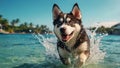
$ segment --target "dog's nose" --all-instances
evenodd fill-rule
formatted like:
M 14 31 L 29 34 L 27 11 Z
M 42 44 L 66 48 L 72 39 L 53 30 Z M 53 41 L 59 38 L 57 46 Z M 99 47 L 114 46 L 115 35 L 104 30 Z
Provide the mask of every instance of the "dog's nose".
M 60 31 L 61 33 L 65 33 L 66 28 L 61 28 Z

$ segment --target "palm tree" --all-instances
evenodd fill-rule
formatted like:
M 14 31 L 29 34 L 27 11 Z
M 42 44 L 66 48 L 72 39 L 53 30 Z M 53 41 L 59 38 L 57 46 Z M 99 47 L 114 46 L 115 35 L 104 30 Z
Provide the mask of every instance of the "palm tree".
M 17 18 L 16 20 L 16 24 L 18 24 L 20 20 Z
M 14 28 L 15 24 L 15 20 L 12 20 L 11 24 Z
M 2 19 L 2 15 L 0 15 L 0 21 Z
M 33 28 L 33 24 L 32 21 L 29 25 L 30 28 Z
M 45 25 L 41 25 L 40 28 L 42 34 L 47 33 L 51 32 L 50 31 L 49 28 Z
M 33 27 L 33 23 L 31 23 L 33 22 L 29 23 L 29 32 L 33 32 L 34 31 Z
M 3 19 L 1 23 L 1 25 L 4 27 L 2 28 L 6 30 L 7 29 L 9 24 L 7 19 Z
M 8 29 L 9 24 L 7 19 L 3 18 L 2 19 L 2 15 L 0 15 L 0 23 L 3 29 L 6 30 Z
M 0 15 L 0 23 L 2 26 L 2 15 Z
M 2 22 L 3 20 L 2 15 L 0 15 L 0 23 L 2 26 Z
M 18 17 L 17 19 L 12 20 L 11 24 L 14 28 L 15 24 L 18 24 L 19 20 Z
M 37 24 L 34 30 L 35 33 L 40 33 L 40 29 L 38 24 Z
M 24 22 L 24 26 L 27 28 L 28 27 L 28 23 L 26 22 Z
M 39 29 L 39 25 L 37 23 L 36 28 L 37 29 Z

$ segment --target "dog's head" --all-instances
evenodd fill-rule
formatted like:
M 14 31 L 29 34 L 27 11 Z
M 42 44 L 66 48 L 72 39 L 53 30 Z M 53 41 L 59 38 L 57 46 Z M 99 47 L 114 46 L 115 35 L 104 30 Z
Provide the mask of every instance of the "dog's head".
M 53 7 L 53 11 L 52 9 L 53 14 L 53 18 L 54 32 L 60 41 L 67 42 L 76 37 L 77 37 L 82 27 L 81 22 L 81 13 L 77 3 L 73 6 L 73 7 L 72 11 L 69 13 L 63 13 L 60 9 L 57 4 L 54 4 Z

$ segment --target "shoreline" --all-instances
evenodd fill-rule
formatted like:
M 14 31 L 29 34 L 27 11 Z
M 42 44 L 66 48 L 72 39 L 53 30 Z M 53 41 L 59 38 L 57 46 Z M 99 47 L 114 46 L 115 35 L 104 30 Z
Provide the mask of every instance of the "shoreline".
M 10 32 L 0 29 L 0 34 L 34 34 L 32 33 L 37 34 L 41 34 L 41 33 L 29 32 Z M 52 33 L 47 33 L 50 34 L 54 34 Z

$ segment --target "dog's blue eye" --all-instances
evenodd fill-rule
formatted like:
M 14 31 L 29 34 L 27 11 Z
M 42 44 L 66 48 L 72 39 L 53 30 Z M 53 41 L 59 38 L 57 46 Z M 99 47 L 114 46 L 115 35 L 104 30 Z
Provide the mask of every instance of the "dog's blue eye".
M 64 23 L 59 21 L 57 25 L 58 28 L 60 26 Z

